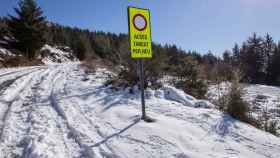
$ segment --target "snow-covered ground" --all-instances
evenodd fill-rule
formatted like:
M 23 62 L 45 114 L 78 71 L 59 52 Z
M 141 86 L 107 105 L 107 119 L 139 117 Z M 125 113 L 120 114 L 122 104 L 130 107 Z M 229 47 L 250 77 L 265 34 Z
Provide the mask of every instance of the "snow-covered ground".
M 73 54 L 72 50 L 68 47 L 63 47 L 59 48 L 58 46 L 51 46 L 46 44 L 41 50 L 41 53 L 39 57 L 42 61 L 44 64 L 49 65 L 60 63 L 75 62 L 79 61 L 78 60 Z
M 16 55 L 12 53 L 8 50 L 4 48 L 1 48 L 0 46 L 0 55 L 3 56 L 14 56 Z
M 153 123 L 146 123 L 140 120 L 140 100 L 138 91 L 134 89 L 134 94 L 129 93 L 129 89 L 118 91 L 103 86 L 109 73 L 104 69 L 97 69 L 95 74 L 86 74 L 78 64 L 70 63 L 71 64 L 53 65 L 20 69 L 0 70 L 1 81 L 0 102 L 0 158 L 20 157 L 27 158 L 75 158 L 79 157 L 90 158 L 205 158 L 249 158 L 280 158 L 280 139 L 274 136 L 231 118 L 210 107 L 212 106 L 204 101 L 200 101 L 173 88 L 168 86 L 156 91 L 147 90 L 147 114 L 157 121 Z M 198 108 L 200 104 L 206 105 L 202 108 Z
M 245 87 L 246 92 L 244 98 L 251 103 L 256 104 L 254 108 L 256 111 L 260 111 L 262 109 L 267 109 L 268 113 L 271 113 L 273 118 L 278 117 L 280 122 L 280 87 L 276 87 L 263 85 L 246 85 L 246 89 Z
M 244 89 L 243 99 L 249 103 L 250 103 L 251 108 L 252 112 L 252 116 L 259 120 L 260 121 L 264 121 L 263 117 L 266 112 L 268 119 L 268 121 L 278 121 L 279 125 L 278 126 L 280 125 L 280 87 L 270 86 L 265 85 L 243 84 L 241 85 L 245 88 Z M 231 85 L 231 83 L 227 82 L 220 83 L 222 84 L 210 86 L 208 93 L 208 97 L 211 99 L 216 100 L 223 95 L 227 94 Z

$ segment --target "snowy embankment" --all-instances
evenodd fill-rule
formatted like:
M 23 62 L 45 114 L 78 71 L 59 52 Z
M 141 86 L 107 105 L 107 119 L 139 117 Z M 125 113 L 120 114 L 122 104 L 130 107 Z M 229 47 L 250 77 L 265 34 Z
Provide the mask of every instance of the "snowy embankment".
M 2 67 L 2 62 L 4 62 L 4 61 L 7 56 L 12 57 L 16 56 L 8 50 L 4 48 L 0 47 L 0 67 Z
M 40 60 L 46 65 L 52 65 L 60 63 L 78 62 L 79 61 L 76 56 L 75 58 L 73 51 L 68 47 L 64 46 L 52 46 L 45 44 L 40 51 L 38 58 Z M 18 56 L 17 55 L 9 50 L 5 48 L 0 47 L 0 66 L 1 68 L 1 63 L 4 63 L 6 59 L 14 57 Z
M 8 50 L 4 48 L 0 48 L 0 55 L 3 56 L 16 56 Z
M 14 70 L 0 72 L 2 75 L 0 84 L 6 83 L 5 89 L 1 90 L 0 97 L 0 158 L 9 157 L 42 158 L 46 157 L 53 158 L 72 158 L 76 157 L 97 158 L 173 158 L 202 158 L 213 157 L 218 158 L 229 157 L 248 158 L 246 157 L 263 158 L 269 157 L 274 158 L 280 157 L 280 139 L 274 136 L 231 118 L 210 107 L 213 106 L 205 101 L 200 101 L 170 86 L 166 86 L 159 90 L 147 90 L 147 114 L 157 121 L 153 123 L 146 123 L 140 120 L 140 98 L 138 90 L 134 89 L 132 94 L 129 90 L 115 91 L 103 85 L 109 73 L 104 69 L 98 69 L 95 74 L 86 74 L 78 64 L 64 64 L 36 67 L 20 71 Z
M 73 51 L 68 47 L 60 47 L 56 46 L 52 47 L 52 46 L 46 44 L 42 49 L 41 49 L 39 58 L 44 64 L 49 65 L 53 64 L 62 63 L 76 62 L 79 60 L 73 55 Z

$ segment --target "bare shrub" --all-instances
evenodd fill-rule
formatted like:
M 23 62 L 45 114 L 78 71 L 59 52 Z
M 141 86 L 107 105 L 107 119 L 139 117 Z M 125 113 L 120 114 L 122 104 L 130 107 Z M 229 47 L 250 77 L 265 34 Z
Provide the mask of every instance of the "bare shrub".
M 205 94 L 207 93 L 207 88 L 208 88 L 206 83 L 203 79 L 200 74 L 201 73 L 197 62 L 190 56 L 187 57 L 181 59 L 182 63 L 176 67 L 175 73 L 178 78 L 175 82 L 175 86 L 178 88 L 182 89 L 185 93 L 189 94 L 197 98 L 201 99 L 205 98 Z
M 217 100 L 218 107 L 221 111 L 225 112 L 232 116 L 232 117 L 244 122 L 246 122 L 256 127 L 260 126 L 258 122 L 253 118 L 249 116 L 250 108 L 249 103 L 245 102 L 242 97 L 244 93 L 244 89 L 240 83 L 239 82 L 241 78 L 242 75 L 241 75 L 240 71 L 234 71 L 233 74 L 233 80 L 231 81 L 231 85 L 228 93 L 223 95 Z
M 139 80 L 139 71 L 137 61 L 130 59 L 126 59 L 127 61 L 120 66 L 118 67 L 117 76 L 116 76 L 111 79 L 112 80 L 107 82 L 107 84 L 110 84 L 114 86 L 128 87 L 132 87 L 138 84 Z M 162 86 L 160 81 L 158 80 L 163 77 L 161 76 L 163 75 L 162 71 L 162 67 L 160 65 L 158 60 L 154 59 L 150 60 L 152 61 L 145 61 L 144 68 L 144 87 L 146 88 L 148 87 L 153 89 L 157 89 L 161 87 Z
M 226 112 L 232 116 L 233 117 L 242 121 L 248 122 L 248 115 L 247 115 L 249 111 L 249 104 L 242 99 L 243 92 L 243 88 L 241 86 L 237 81 L 233 81 L 231 87 L 231 88 L 228 95 L 228 101 L 226 107 Z
M 97 58 L 98 57 L 89 57 L 91 58 L 86 58 L 82 63 L 82 67 L 84 68 L 86 73 L 89 74 L 89 73 L 93 73 L 95 72 L 97 68 L 104 68 L 113 72 L 116 72 L 118 68 L 119 67 L 115 65 L 111 62 L 109 60 Z
M 111 88 L 117 89 L 121 88 L 132 87 L 135 85 L 137 85 L 138 81 L 137 68 L 135 61 L 131 61 L 133 62 L 128 62 L 124 65 L 120 66 L 118 71 L 115 71 L 117 75 L 116 76 L 112 76 L 110 79 L 105 82 L 105 86 L 107 86 L 111 85 L 113 87 Z

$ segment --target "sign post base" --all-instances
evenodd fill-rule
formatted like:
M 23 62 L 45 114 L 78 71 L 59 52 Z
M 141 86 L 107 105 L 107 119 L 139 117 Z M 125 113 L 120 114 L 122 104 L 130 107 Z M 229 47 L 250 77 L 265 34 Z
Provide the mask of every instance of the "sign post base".
M 144 88 L 145 90 L 144 83 L 145 85 L 144 78 L 144 68 L 143 59 L 139 59 L 138 62 L 139 60 L 140 76 L 140 82 L 141 96 L 142 112 L 142 114 L 141 119 L 148 123 L 155 122 L 155 119 L 153 119 L 150 117 L 146 115 L 145 102 L 145 95 Z
M 142 120 L 148 123 L 151 123 L 156 122 L 156 119 L 154 119 L 148 116 L 144 117 L 146 118 L 141 118 Z

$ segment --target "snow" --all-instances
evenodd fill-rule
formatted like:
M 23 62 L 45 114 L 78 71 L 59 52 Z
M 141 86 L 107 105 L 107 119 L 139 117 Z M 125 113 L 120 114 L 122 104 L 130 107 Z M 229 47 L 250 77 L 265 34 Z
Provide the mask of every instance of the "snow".
M 214 106 L 210 101 L 206 100 L 197 100 L 194 105 L 195 107 L 200 108 L 215 108 L 215 104 Z
M 258 99 L 258 101 L 262 101 L 262 100 L 266 103 L 262 105 L 264 105 L 268 106 L 269 109 L 274 109 L 278 108 L 280 107 L 276 107 L 280 105 L 280 88 L 278 87 L 269 86 L 263 85 L 248 85 L 246 88 L 247 94 L 245 95 L 245 99 L 249 101 L 249 102 L 253 102 L 255 100 L 253 99 Z
M 1 44 L 4 45 L 2 44 L 6 45 L 9 44 L 5 41 L 0 39 L 0 44 Z
M 191 96 L 187 94 L 186 94 L 181 90 L 175 88 L 171 86 L 163 86 L 165 87 L 161 88 L 162 92 L 159 91 L 161 90 L 156 91 L 156 96 L 159 96 L 159 98 L 162 98 L 161 94 L 163 93 L 166 100 L 175 101 L 180 103 L 186 106 L 194 107 L 207 108 L 214 108 L 214 105 L 208 101 L 206 100 L 198 100 Z
M 252 116 L 256 119 L 259 119 L 264 116 L 262 116 L 265 111 L 270 119 L 267 121 L 277 120 L 280 124 L 280 87 L 271 86 L 254 84 L 243 84 L 241 85 L 245 88 L 244 89 L 243 99 L 249 103 L 250 103 L 251 108 L 252 112 Z M 213 100 L 216 100 L 221 96 L 228 93 L 231 83 L 227 82 L 222 82 L 221 84 L 217 85 L 210 86 L 208 93 L 208 97 Z
M 0 46 L 0 56 L 15 56 L 15 54 L 14 54 L 8 50 L 4 48 L 1 48 Z
M 41 50 L 41 56 L 40 54 L 39 59 L 42 59 L 42 62 L 47 65 L 51 65 L 59 63 L 66 63 L 78 61 L 78 59 L 74 56 L 73 55 L 69 47 L 63 47 L 70 51 L 64 51 L 60 49 L 56 46 L 52 47 L 52 46 L 46 44 Z
M 169 86 L 165 86 L 167 87 L 163 87 L 164 93 L 165 98 L 171 100 L 176 101 L 188 106 L 192 106 L 194 103 L 195 98 L 191 96 L 184 94 L 184 92 L 180 90 L 177 90 L 176 88 Z
M 222 82 L 222 83 L 215 85 L 211 85 L 208 90 L 207 94 L 208 98 L 213 99 L 211 100 L 216 100 L 223 95 L 227 94 L 229 92 L 231 85 L 231 83 L 229 82 Z
M 97 69 L 94 74 L 86 74 L 78 63 L 68 63 L 59 65 L 51 65 L 18 69 L 0 70 L 1 79 L 0 85 L 6 84 L 6 88 L 0 91 L 0 158 L 9 157 L 44 158 L 75 158 L 79 157 L 92 158 L 151 158 L 155 157 L 166 158 L 209 158 L 213 157 L 217 158 L 232 157 L 245 158 L 249 157 L 260 158 L 278 158 L 280 154 L 280 139 L 270 134 L 257 129 L 247 124 L 238 121 L 212 108 L 212 104 L 204 100 L 198 100 L 171 86 L 165 86 L 158 90 L 148 89 L 146 94 L 147 114 L 157 121 L 153 123 L 147 123 L 140 120 L 140 96 L 139 91 L 135 86 L 132 92 L 128 89 L 116 91 L 103 84 L 111 73 L 105 69 Z M 88 80 L 84 80 L 86 76 Z
M 244 98 L 246 100 L 254 106 L 252 106 L 253 112 L 253 116 L 258 117 L 262 116 L 264 111 L 265 112 L 266 112 L 268 117 L 269 117 L 268 121 L 278 121 L 278 126 L 279 128 L 278 133 L 280 133 L 280 88 L 278 87 L 269 86 L 263 85 L 247 85 L 245 89 L 247 93 L 245 93 Z

